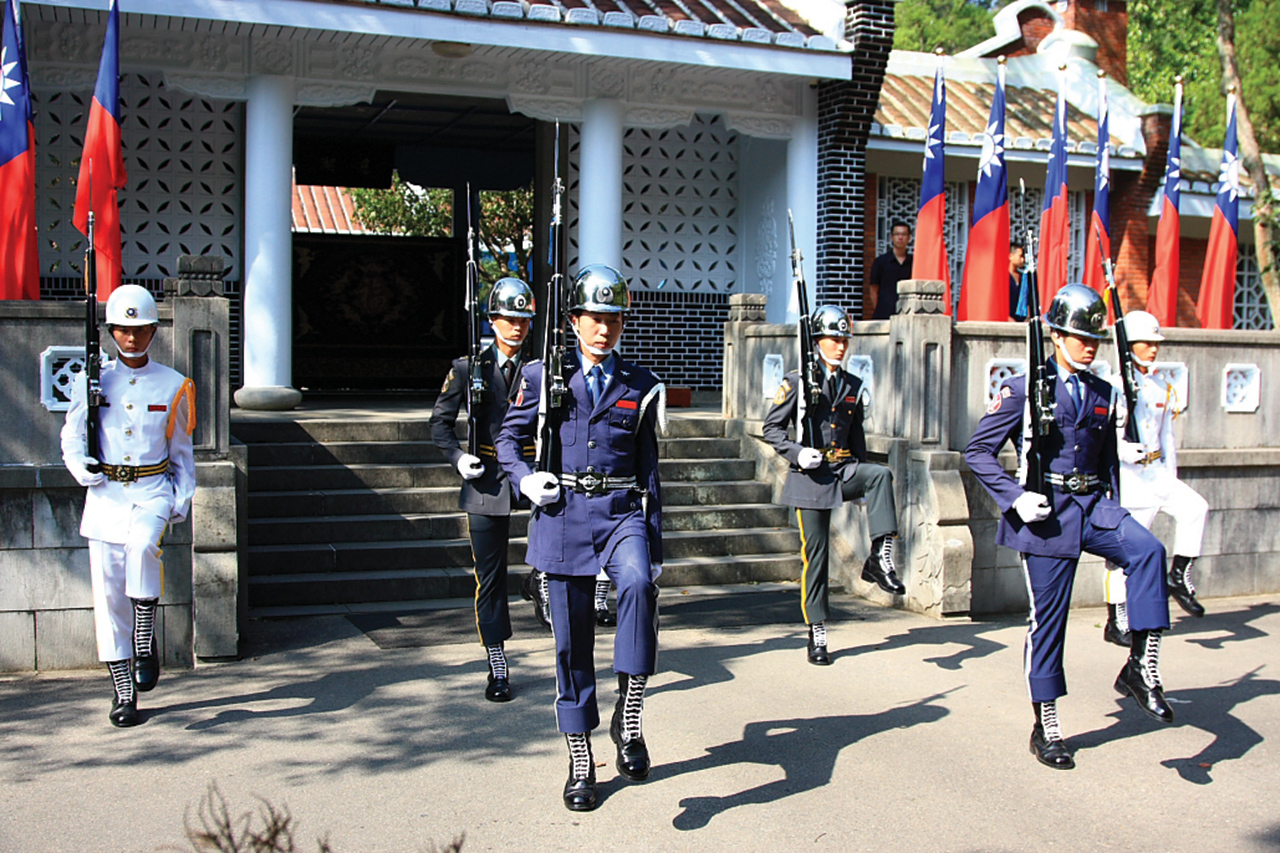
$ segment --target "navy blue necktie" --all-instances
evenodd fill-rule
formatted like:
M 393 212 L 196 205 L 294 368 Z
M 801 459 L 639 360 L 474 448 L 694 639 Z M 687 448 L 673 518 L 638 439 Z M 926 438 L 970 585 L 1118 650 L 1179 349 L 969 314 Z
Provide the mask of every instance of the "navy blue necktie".
M 587 385 L 592 407 L 594 408 L 600 397 L 603 381 L 603 372 L 600 365 L 596 365 L 588 372 L 587 381 Z
M 1073 374 L 1068 378 L 1068 386 L 1070 389 L 1076 409 L 1076 417 L 1075 422 L 1077 426 L 1082 422 L 1084 414 L 1083 388 L 1079 375 Z

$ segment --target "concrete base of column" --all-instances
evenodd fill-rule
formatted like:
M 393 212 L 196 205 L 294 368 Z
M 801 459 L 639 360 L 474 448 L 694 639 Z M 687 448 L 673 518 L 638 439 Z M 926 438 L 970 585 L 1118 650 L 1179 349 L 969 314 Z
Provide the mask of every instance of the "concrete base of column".
M 290 410 L 296 407 L 302 400 L 302 392 L 287 386 L 250 387 L 246 386 L 235 392 L 234 397 L 236 403 L 240 408 L 249 410 L 278 411 Z

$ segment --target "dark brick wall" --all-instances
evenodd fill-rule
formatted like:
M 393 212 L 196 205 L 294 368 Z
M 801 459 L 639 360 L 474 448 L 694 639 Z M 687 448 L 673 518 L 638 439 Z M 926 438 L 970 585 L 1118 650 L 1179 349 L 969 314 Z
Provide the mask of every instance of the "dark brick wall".
M 728 320 L 729 296 L 724 293 L 655 292 L 632 290 L 632 306 L 622 344 L 624 357 L 653 371 L 669 386 L 687 386 L 697 390 L 719 389 L 722 385 L 724 323 Z
M 1153 198 L 1161 191 L 1172 122 L 1171 115 L 1153 113 L 1143 117 L 1143 132 L 1147 155 L 1141 173 L 1113 171 L 1110 201 L 1111 225 L 1111 241 L 1116 253 L 1116 280 L 1126 307 L 1146 305 L 1151 275 L 1154 268 L 1153 244 L 1150 238 L 1148 211 Z
M 870 124 L 876 108 L 893 37 L 893 3 L 887 0 L 847 3 L 846 36 L 854 43 L 852 76 L 849 81 L 824 81 L 818 85 L 818 212 L 816 274 L 816 301 L 842 304 L 857 317 L 862 313 L 865 268 L 863 262 L 865 232 L 867 227 L 865 152 Z
M 1127 87 L 1127 2 L 1123 0 L 1108 0 L 1105 11 L 1099 11 L 1096 0 L 1070 0 L 1064 15 L 1066 28 L 1086 33 L 1098 43 L 1097 65 L 1113 79 Z

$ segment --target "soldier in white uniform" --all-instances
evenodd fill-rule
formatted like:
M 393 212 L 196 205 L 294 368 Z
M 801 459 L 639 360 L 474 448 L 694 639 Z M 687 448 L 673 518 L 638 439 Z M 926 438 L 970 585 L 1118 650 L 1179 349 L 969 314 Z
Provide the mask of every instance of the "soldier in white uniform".
M 1136 414 L 1140 443 L 1125 442 L 1123 425 L 1119 428 L 1120 502 L 1138 522 L 1149 529 L 1160 510 L 1175 518 L 1176 530 L 1168 586 L 1169 592 L 1184 610 L 1195 617 L 1204 616 L 1204 607 L 1198 602 L 1189 572 L 1200 553 L 1208 506 L 1205 499 L 1178 478 L 1173 422 L 1177 414 L 1176 392 L 1169 384 L 1154 375 L 1152 368 L 1163 340 L 1156 317 L 1145 311 L 1128 312 L 1124 319 L 1138 380 Z M 1103 638 L 1118 644 L 1129 646 L 1124 573 L 1109 563 L 1104 584 L 1109 614 Z
M 111 294 L 106 307 L 106 324 L 118 351 L 118 359 L 101 372 L 104 404 L 100 410 L 98 458 L 86 451 L 86 385 L 83 374 L 72 390 L 71 403 L 60 438 L 65 466 L 87 491 L 80 533 L 88 540 L 98 653 L 111 672 L 114 695 L 109 721 L 119 728 L 138 724 L 136 692 L 154 689 L 161 666 L 154 632 L 157 605 L 164 588 L 161 540 L 168 525 L 185 519 L 196 484 L 191 434 L 195 425 L 193 383 L 181 374 L 148 358 L 159 320 L 152 295 L 138 285 L 122 285 Z

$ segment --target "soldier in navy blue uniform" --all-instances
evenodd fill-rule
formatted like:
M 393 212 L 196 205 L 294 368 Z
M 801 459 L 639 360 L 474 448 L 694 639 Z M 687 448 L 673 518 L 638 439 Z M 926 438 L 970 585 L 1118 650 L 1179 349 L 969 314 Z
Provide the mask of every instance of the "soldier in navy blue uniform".
M 487 652 L 490 670 L 485 695 L 490 702 L 506 702 L 512 698 L 504 643 L 512 634 L 507 598 L 510 514 L 518 499 L 497 460 L 493 436 L 498 432 L 510 401 L 515 395 L 522 360 L 521 349 L 529 331 L 535 308 L 531 288 L 519 278 L 507 277 L 496 282 L 489 296 L 488 313 L 495 335 L 494 343 L 480 352 L 481 372 L 484 382 L 483 403 L 475 414 L 478 456 L 465 452 L 453 426 L 460 410 L 464 409 L 469 387 L 470 359 L 464 356 L 454 362 L 435 405 L 431 422 L 432 439 L 463 478 L 459 507 L 466 511 L 475 567 L 476 587 L 475 607 L 477 628 Z M 533 445 L 530 440 L 519 451 L 531 457 Z
M 862 569 L 862 578 L 895 595 L 906 593 L 893 564 L 893 543 L 898 529 L 891 471 L 885 466 L 868 462 L 863 421 L 871 399 L 860 379 L 842 368 L 852 332 L 847 312 L 837 306 L 823 305 L 808 320 L 823 367 L 822 395 L 812 417 L 822 432 L 822 448 L 806 447 L 800 440 L 800 412 L 803 390 L 799 372 L 786 375 L 764 420 L 762 431 L 764 439 L 791 463 L 780 501 L 796 508 L 802 543 L 801 605 L 803 618 L 809 627 L 808 662 L 817 665 L 830 664 L 827 646 L 829 534 L 831 511 L 847 500 L 866 498 L 868 527 L 872 542 L 871 552 Z M 796 441 L 789 436 L 788 427 L 795 424 Z
M 537 433 L 544 364 L 534 363 L 524 368 L 519 395 L 509 409 L 497 441 L 498 456 L 509 477 L 535 505 L 529 528 L 528 563 L 546 573 L 557 660 L 557 721 L 570 749 L 569 776 L 563 791 L 564 805 L 573 812 L 596 808 L 595 769 L 589 734 L 599 725 L 594 658 L 596 574 L 603 568 L 617 588 L 617 628 L 613 658 L 620 692 L 609 731 L 617 747 L 617 769 L 623 777 L 636 782 L 648 777 L 650 762 L 641 724 L 645 686 L 656 665 L 658 626 L 656 579 L 662 558 L 657 426 L 664 407 L 664 387 L 652 373 L 624 360 L 615 353 L 630 302 L 625 278 L 607 265 L 586 266 L 574 280 L 569 301 L 571 321 L 578 343 L 565 362 L 566 399 L 558 420 L 559 460 L 553 460 L 554 471 L 535 472 L 521 450 Z
M 989 406 L 965 452 L 970 469 L 995 500 L 1001 512 L 996 541 L 1021 553 L 1030 597 L 1030 625 L 1024 652 L 1028 686 L 1035 716 L 1030 748 L 1040 762 L 1057 769 L 1074 768 L 1074 759 L 1062 736 L 1055 700 L 1067 692 L 1063 664 L 1066 621 L 1078 559 L 1083 550 L 1115 562 L 1125 570 L 1132 638 L 1129 657 L 1113 685 L 1120 694 L 1134 697 L 1142 711 L 1160 722 L 1171 723 L 1174 714 L 1166 701 L 1158 665 L 1161 634 L 1169 625 L 1163 545 L 1117 503 L 1119 465 L 1115 435 L 1120 395 L 1110 384 L 1088 371 L 1104 333 L 1107 310 L 1097 292 L 1074 283 L 1057 292 L 1044 318 L 1052 331 L 1055 354 L 1049 363 L 1054 381 L 1053 425 L 1042 441 L 1042 463 L 1047 467 L 1051 496 L 1026 490 L 1025 436 L 1031 428 L 1025 375 L 1006 380 Z M 996 457 L 1006 440 L 1012 439 L 1020 452 L 1019 480 L 1005 471 Z

